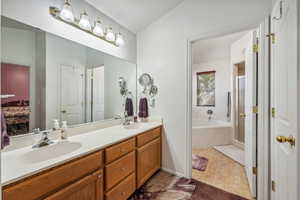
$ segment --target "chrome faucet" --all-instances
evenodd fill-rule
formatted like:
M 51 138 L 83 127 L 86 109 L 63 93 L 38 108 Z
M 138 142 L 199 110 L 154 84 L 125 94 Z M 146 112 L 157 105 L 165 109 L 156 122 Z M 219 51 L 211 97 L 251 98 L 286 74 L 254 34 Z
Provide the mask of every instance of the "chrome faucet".
M 125 126 L 130 125 L 130 121 L 131 121 L 129 116 L 128 115 L 127 111 L 124 112 L 124 116 L 123 125 Z
M 49 132 L 47 131 L 42 132 L 42 134 L 39 129 L 34 129 L 34 133 L 37 134 L 41 133 L 41 135 L 41 139 L 39 140 L 37 144 L 33 145 L 32 149 L 33 148 L 38 148 L 49 145 L 53 143 L 55 143 L 49 139 L 48 136 Z

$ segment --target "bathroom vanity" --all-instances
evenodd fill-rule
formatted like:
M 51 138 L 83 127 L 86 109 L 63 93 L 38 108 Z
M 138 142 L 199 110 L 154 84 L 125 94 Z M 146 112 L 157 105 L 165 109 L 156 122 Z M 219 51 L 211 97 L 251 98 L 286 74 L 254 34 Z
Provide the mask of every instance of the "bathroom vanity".
M 37 199 L 56 200 L 125 200 L 149 179 L 161 166 L 161 122 L 151 122 L 147 123 L 141 123 L 139 127 L 132 127 L 126 128 L 121 125 L 109 127 L 99 130 L 70 137 L 66 144 L 59 144 L 59 141 L 52 145 L 38 149 L 34 149 L 28 147 L 4 153 L 3 161 L 4 171 L 1 173 L 5 175 L 2 180 L 4 200 L 33 200 Z M 80 142 L 80 146 L 72 151 L 47 160 L 47 155 L 44 161 L 40 156 L 44 156 L 43 148 L 47 148 L 53 152 L 55 151 L 55 145 L 66 145 L 65 148 L 69 148 L 70 144 L 76 144 Z

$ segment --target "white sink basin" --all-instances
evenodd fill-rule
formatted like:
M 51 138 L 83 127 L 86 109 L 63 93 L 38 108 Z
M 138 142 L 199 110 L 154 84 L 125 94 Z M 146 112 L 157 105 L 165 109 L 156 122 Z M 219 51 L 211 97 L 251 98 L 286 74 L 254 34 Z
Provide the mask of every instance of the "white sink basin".
M 137 129 L 141 127 L 141 124 L 139 123 L 133 123 L 129 125 L 126 125 L 122 126 L 126 129 Z
M 65 142 L 60 142 L 47 146 L 39 148 L 33 149 L 31 150 L 33 151 L 27 152 L 24 156 L 24 161 L 27 163 L 36 163 L 41 162 L 55 158 L 60 156 L 66 154 L 70 153 L 80 148 L 81 146 L 81 144 L 77 142 L 73 142 L 63 141 Z

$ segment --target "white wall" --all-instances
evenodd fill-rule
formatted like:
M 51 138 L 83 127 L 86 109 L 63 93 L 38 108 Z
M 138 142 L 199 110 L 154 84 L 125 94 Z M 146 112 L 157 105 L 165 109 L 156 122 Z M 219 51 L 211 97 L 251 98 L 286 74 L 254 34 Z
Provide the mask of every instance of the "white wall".
M 208 120 L 207 111 L 209 109 L 213 110 L 213 119 L 217 120 L 226 121 L 231 121 L 227 116 L 228 93 L 229 91 L 232 95 L 231 80 L 232 79 L 230 58 L 231 44 L 243 37 L 247 32 L 240 32 L 228 35 L 204 40 L 198 40 L 192 44 L 192 95 L 193 115 L 193 119 Z M 216 103 L 214 107 L 197 106 L 197 72 L 204 72 L 207 71 L 216 71 L 215 78 L 215 95 Z
M 35 117 L 36 109 L 36 91 L 35 87 L 36 83 L 36 73 L 35 60 L 36 56 L 35 43 L 35 31 L 17 29 L 13 28 L 2 27 L 1 32 L 2 41 L 1 42 L 2 62 L 23 65 L 30 67 L 30 106 L 31 110 L 30 121 L 30 128 L 35 127 L 36 121 L 36 115 Z
M 148 72 L 152 74 L 159 89 L 159 93 L 157 97 L 156 107 L 150 111 L 152 115 L 161 115 L 164 120 L 163 155 L 163 167 L 176 173 L 189 175 L 189 169 L 187 169 L 187 135 L 186 131 L 187 127 L 186 119 L 187 105 L 187 100 L 186 96 L 187 92 L 187 39 L 197 39 L 196 36 L 212 34 L 216 35 L 220 34 L 224 35 L 242 30 L 246 30 L 259 24 L 268 13 L 271 5 L 271 0 L 254 0 L 250 1 L 230 0 L 225 1 L 207 0 L 185 0 L 184 2 L 149 26 L 142 31 L 138 33 L 138 74 Z
M 193 84 L 192 82 L 193 102 L 193 119 L 208 120 L 207 112 L 210 108 L 214 112 L 212 116 L 214 120 L 228 121 L 227 114 L 227 92 L 231 92 L 230 81 L 231 80 L 230 59 L 228 56 L 227 58 L 219 60 L 213 60 L 197 64 L 193 64 L 192 74 L 192 78 Z M 197 72 L 204 72 L 206 71 L 216 71 L 215 76 L 215 107 L 208 106 L 210 107 L 197 106 Z
M 47 32 L 58 35 L 60 36 L 101 51 L 136 63 L 136 37 L 134 33 L 121 26 L 110 18 L 104 15 L 104 14 L 82 0 L 72 0 L 73 9 L 77 17 L 85 8 L 93 22 L 98 16 L 106 27 L 112 27 L 115 32 L 120 32 L 123 34 L 126 44 L 122 47 L 116 47 L 108 43 L 98 39 L 84 32 L 54 19 L 49 13 L 49 6 L 54 6 L 61 7 L 63 0 L 21 0 L 2 0 L 2 15 L 41 29 Z

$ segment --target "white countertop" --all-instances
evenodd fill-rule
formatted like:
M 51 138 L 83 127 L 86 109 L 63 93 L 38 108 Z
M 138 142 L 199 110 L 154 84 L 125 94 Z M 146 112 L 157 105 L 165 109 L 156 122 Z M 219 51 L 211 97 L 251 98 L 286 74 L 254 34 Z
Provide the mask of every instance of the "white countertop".
M 67 143 L 71 143 L 74 144 L 70 152 L 58 153 L 53 150 L 53 146 L 50 152 L 46 147 L 35 149 L 30 146 L 6 152 L 2 152 L 1 157 L 1 182 L 2 186 L 9 184 L 42 171 L 48 169 L 84 155 L 104 148 L 120 141 L 125 140 L 146 131 L 162 125 L 161 119 L 156 121 L 152 121 L 145 123 L 139 123 L 138 127 L 134 129 L 127 129 L 120 125 L 110 127 L 69 137 Z M 39 151 L 44 151 L 42 155 L 47 155 L 41 158 Z M 54 145 L 62 143 L 62 141 L 55 141 Z M 64 144 L 59 147 L 64 147 Z M 34 158 L 40 156 L 40 158 Z

